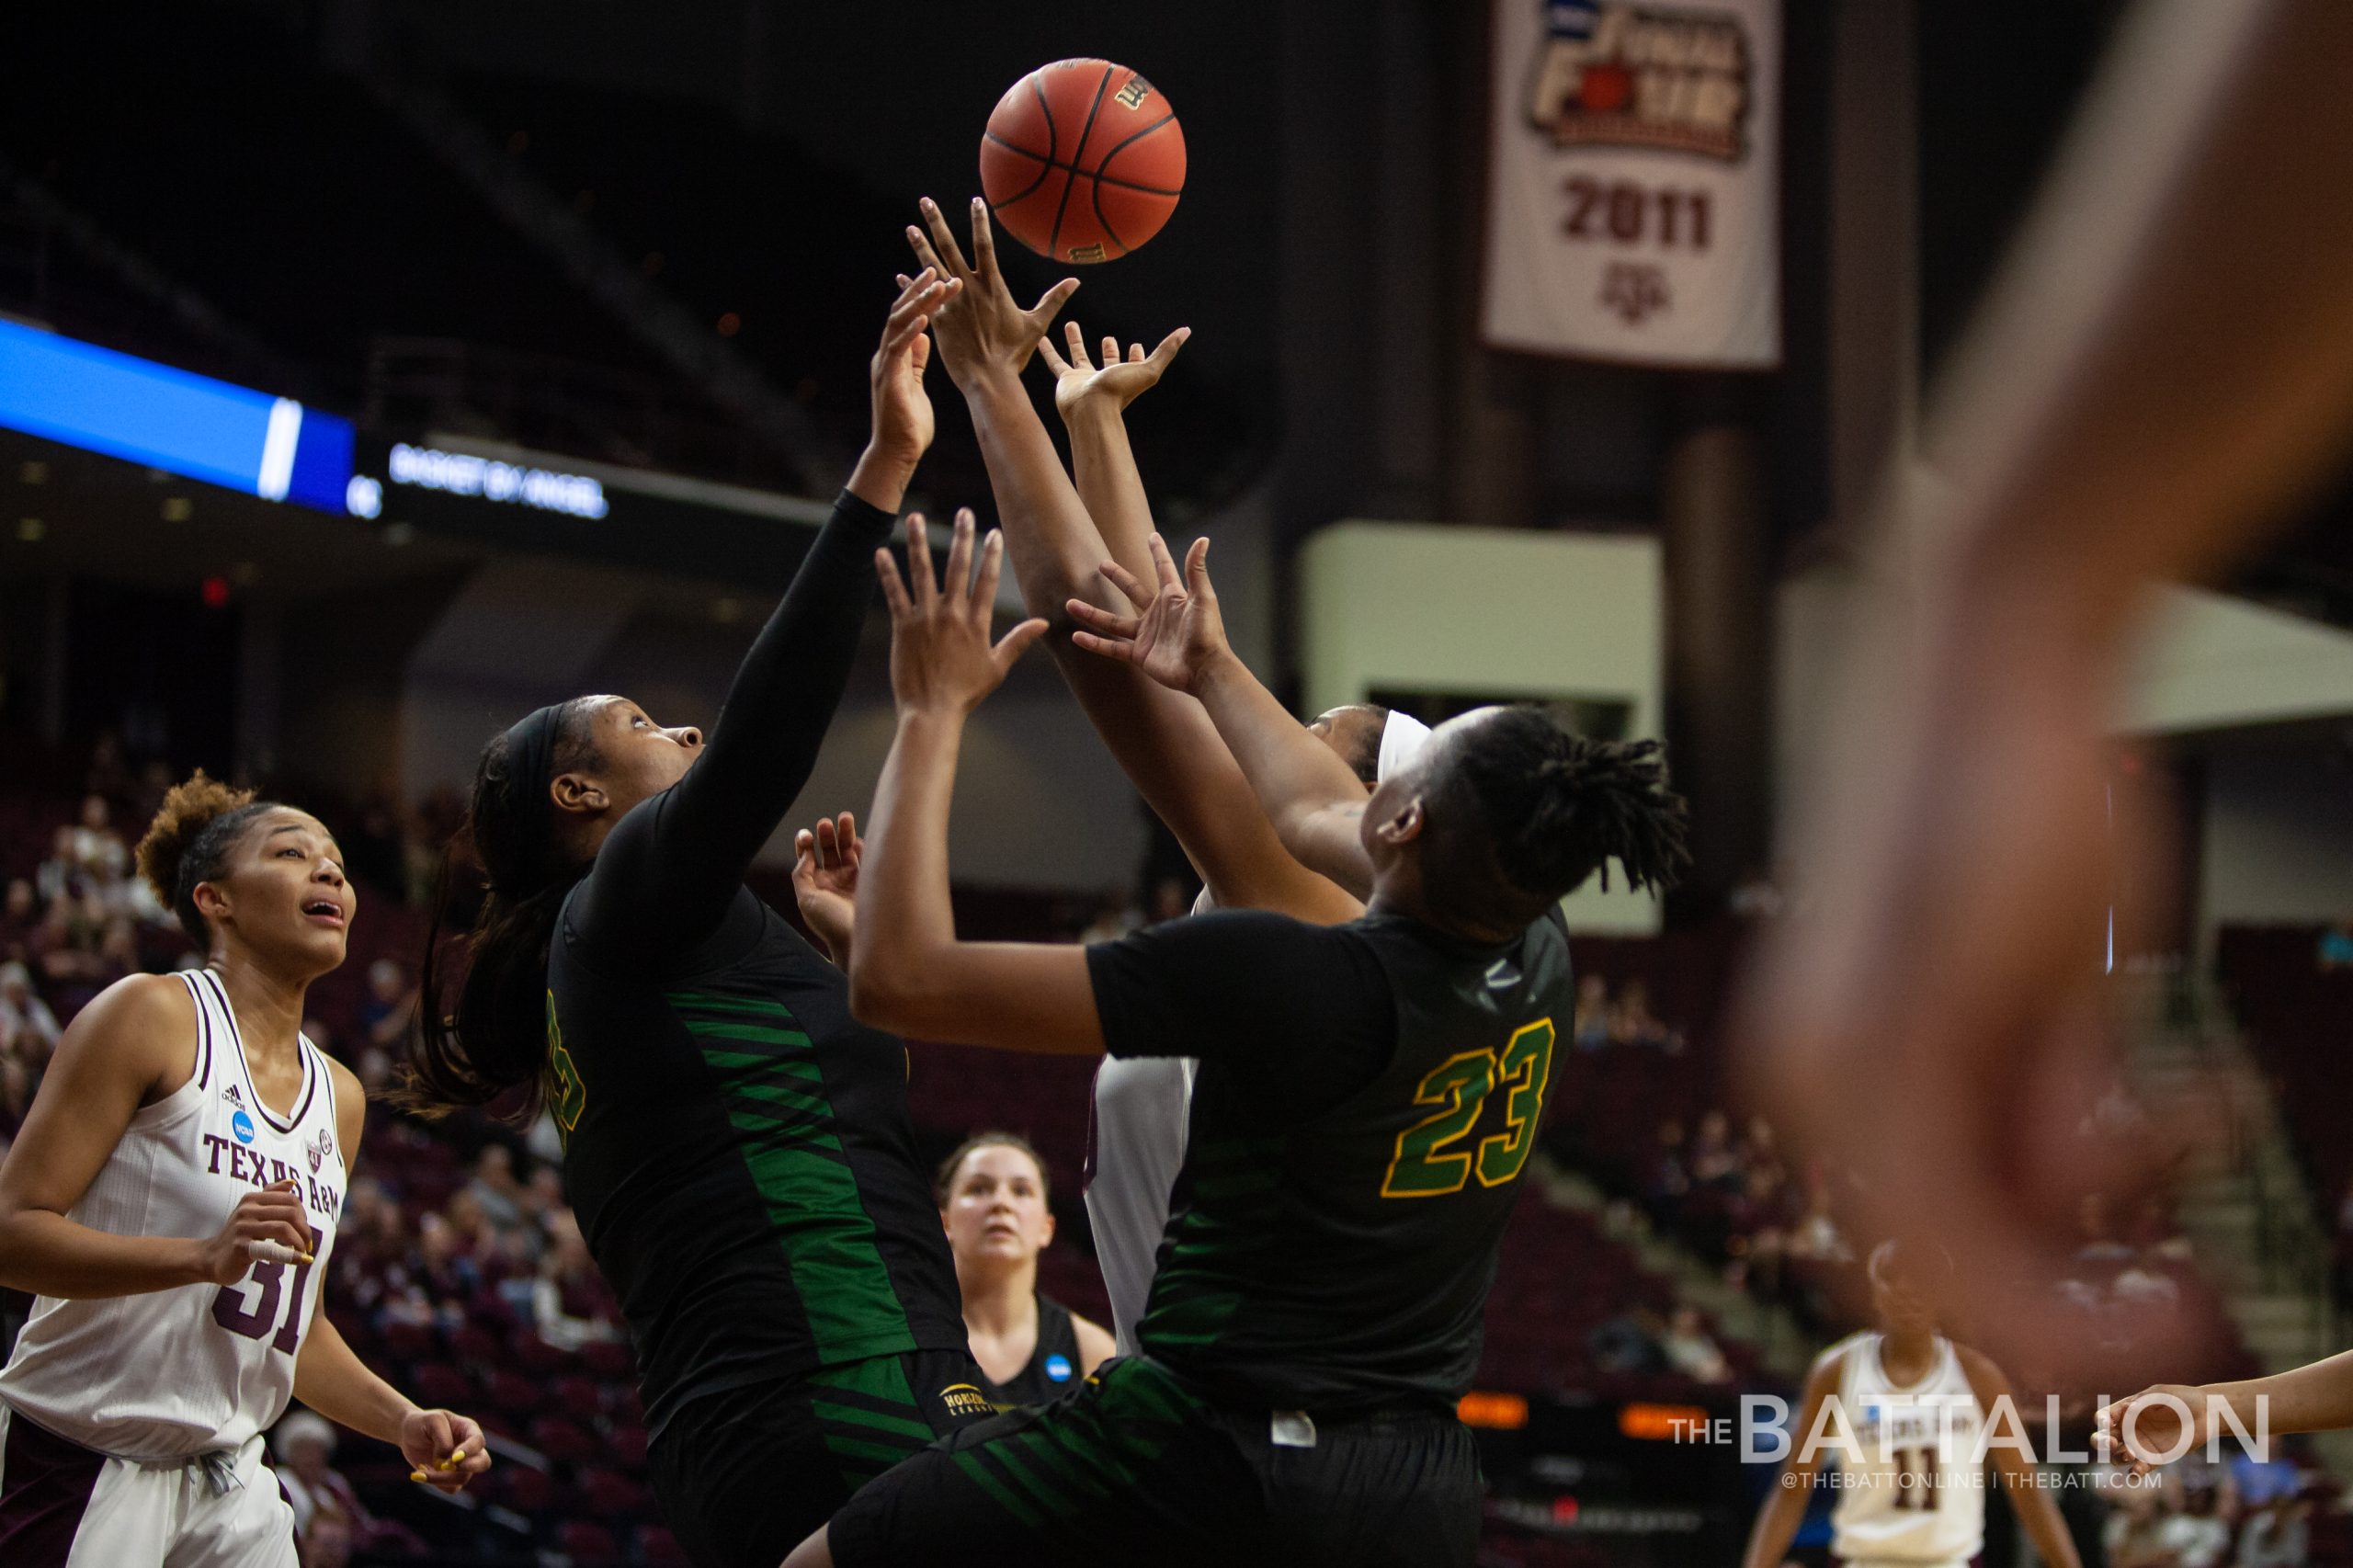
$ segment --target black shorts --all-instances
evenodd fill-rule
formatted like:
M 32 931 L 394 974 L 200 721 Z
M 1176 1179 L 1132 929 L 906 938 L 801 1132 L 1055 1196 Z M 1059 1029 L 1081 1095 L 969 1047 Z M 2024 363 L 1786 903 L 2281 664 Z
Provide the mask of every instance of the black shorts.
M 774 1568 L 866 1483 L 939 1438 L 992 1414 L 977 1385 L 977 1369 L 963 1352 L 920 1351 L 827 1367 L 805 1378 L 759 1383 L 699 1396 L 677 1409 L 648 1450 L 651 1481 L 665 1517 L 697 1568 Z
M 998 1563 L 1122 1568 L 1281 1565 L 1285 1568 L 1466 1568 L 1474 1560 L 1482 1507 L 1482 1483 L 1472 1434 L 1447 1414 L 1319 1425 L 1311 1446 L 1275 1445 L 1268 1413 L 1245 1414 L 1209 1404 L 1164 1367 L 1142 1357 L 1116 1360 L 1053 1403 L 995 1416 L 948 1437 L 860 1491 L 831 1521 L 828 1545 L 838 1568 L 962 1568 Z

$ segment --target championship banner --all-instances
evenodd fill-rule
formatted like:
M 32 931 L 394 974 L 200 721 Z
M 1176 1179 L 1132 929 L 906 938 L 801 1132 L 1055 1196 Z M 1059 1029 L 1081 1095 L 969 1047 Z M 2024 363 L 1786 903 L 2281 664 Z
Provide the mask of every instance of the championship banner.
M 1492 125 L 1482 333 L 1490 347 L 1656 366 L 1714 369 L 1771 369 L 1780 361 L 1779 201 L 1780 0 L 1678 0 L 1663 5 L 1602 0 L 1493 0 Z

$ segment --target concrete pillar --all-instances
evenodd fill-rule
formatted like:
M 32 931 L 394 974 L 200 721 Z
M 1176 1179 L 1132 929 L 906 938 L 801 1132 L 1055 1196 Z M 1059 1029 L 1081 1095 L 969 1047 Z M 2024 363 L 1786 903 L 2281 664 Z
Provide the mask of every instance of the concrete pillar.
M 1748 871 L 1767 862 L 1770 815 L 1772 672 L 1770 551 L 1764 460 L 1757 436 L 1744 425 L 1706 423 L 1685 434 L 1669 450 L 1662 490 L 1667 614 L 1667 732 L 1676 781 L 1691 803 L 1692 867 L 1685 884 L 1695 913 L 1710 907 Z

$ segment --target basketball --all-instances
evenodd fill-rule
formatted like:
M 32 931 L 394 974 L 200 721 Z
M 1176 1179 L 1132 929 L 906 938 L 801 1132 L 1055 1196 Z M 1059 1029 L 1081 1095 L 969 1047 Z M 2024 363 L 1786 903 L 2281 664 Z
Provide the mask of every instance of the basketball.
M 1127 255 L 1156 234 L 1177 206 L 1187 169 L 1182 130 L 1165 96 L 1134 71 L 1100 59 L 1063 60 L 1029 74 L 1005 94 L 990 117 L 981 150 L 981 181 L 995 223 L 1037 253 L 1067 263 L 1097 263 Z

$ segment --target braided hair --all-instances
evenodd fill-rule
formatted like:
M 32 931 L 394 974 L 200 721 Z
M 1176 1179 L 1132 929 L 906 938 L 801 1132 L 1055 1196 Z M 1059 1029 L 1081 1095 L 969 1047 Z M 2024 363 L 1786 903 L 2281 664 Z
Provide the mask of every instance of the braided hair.
M 1665 756 L 1656 741 L 1602 742 L 1570 733 L 1533 705 L 1500 708 L 1436 758 L 1430 795 L 1430 840 L 1422 856 L 1424 885 L 1434 910 L 1474 927 L 1529 923 L 1597 872 L 1606 889 L 1612 858 L 1633 888 L 1665 891 L 1688 863 L 1686 802 L 1669 788 Z

